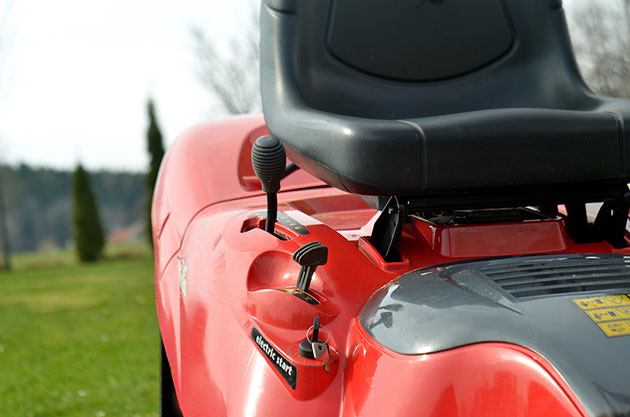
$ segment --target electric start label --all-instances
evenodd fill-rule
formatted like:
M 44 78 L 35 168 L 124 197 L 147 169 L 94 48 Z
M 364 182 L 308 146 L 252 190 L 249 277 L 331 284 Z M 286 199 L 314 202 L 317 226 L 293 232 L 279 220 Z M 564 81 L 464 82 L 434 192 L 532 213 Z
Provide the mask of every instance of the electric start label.
M 261 351 L 269 360 L 279 372 L 291 387 L 291 388 L 295 390 L 297 381 L 297 368 L 284 357 L 264 338 L 256 328 L 252 328 L 252 338 Z
M 611 337 L 626 336 L 630 335 L 630 294 L 620 294 L 616 295 L 612 295 L 573 299 L 573 301 L 602 331 L 606 336 Z

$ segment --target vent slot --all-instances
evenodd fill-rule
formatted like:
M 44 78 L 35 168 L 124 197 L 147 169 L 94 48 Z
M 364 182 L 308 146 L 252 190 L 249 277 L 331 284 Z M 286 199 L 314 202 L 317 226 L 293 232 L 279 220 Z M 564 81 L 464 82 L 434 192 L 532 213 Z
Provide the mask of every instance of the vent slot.
M 601 290 L 624 289 L 630 289 L 630 258 L 619 255 L 574 255 L 530 259 L 524 258 L 498 261 L 478 269 L 505 291 L 519 299 L 551 295 L 567 294 Z

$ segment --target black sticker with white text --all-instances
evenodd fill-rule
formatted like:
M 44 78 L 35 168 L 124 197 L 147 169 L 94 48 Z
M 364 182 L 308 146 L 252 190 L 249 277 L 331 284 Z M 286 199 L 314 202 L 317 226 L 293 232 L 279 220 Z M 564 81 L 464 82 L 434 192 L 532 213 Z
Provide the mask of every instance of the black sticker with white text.
M 260 333 L 256 328 L 252 328 L 252 338 L 261 351 L 270 361 L 291 387 L 291 388 L 295 390 L 297 381 L 297 368 L 292 364 L 275 349 Z

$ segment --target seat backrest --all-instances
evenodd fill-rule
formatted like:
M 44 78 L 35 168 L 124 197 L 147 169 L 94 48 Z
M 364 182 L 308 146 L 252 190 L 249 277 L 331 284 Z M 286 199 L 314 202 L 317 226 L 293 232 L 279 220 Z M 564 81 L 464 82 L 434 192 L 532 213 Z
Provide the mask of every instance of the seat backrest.
M 404 119 L 496 108 L 525 107 L 564 109 L 590 108 L 590 104 L 572 52 L 561 0 L 265 0 L 262 16 L 262 83 L 273 79 L 288 89 L 297 89 L 297 94 L 307 107 L 334 114 L 383 119 Z
M 515 204 L 534 205 L 621 199 L 630 181 L 630 101 L 595 96 L 583 82 L 573 54 L 561 0 L 264 0 L 261 16 L 261 74 L 263 109 L 269 130 L 285 144 L 289 157 L 299 166 L 332 186 L 362 195 L 399 196 L 423 208 L 510 207 Z

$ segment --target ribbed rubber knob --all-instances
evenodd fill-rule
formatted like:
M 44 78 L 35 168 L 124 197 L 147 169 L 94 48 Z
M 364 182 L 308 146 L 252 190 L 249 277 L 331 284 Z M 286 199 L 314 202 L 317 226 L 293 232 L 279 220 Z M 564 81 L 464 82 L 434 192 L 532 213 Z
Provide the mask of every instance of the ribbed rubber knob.
M 280 182 L 284 175 L 286 164 L 286 154 L 283 146 L 278 139 L 272 136 L 265 136 L 256 140 L 252 148 L 251 158 L 253 170 L 261 182 L 263 190 L 267 193 L 275 193 L 279 191 L 280 187 Z

